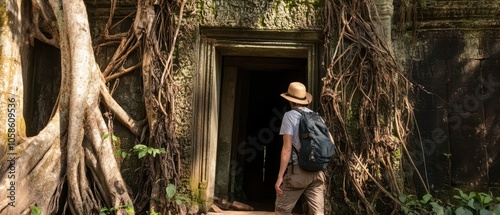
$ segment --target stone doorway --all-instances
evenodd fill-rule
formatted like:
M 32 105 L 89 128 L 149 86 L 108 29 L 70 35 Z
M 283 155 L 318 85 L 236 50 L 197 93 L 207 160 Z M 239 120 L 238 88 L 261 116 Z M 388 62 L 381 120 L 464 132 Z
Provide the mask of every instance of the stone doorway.
M 243 202 L 252 206 L 256 210 L 273 211 L 275 195 L 274 185 L 279 167 L 280 156 L 282 141 L 279 130 L 283 113 L 289 109 L 288 103 L 278 95 L 285 92 L 290 81 L 299 81 L 307 84 L 307 58 L 242 57 L 227 56 L 222 58 L 222 68 L 221 75 L 222 79 L 220 100 L 215 189 L 215 195 L 220 198 L 224 198 L 233 201 Z
M 281 123 L 280 117 L 272 118 L 281 115 L 288 104 L 278 95 L 286 90 L 290 81 L 302 81 L 313 95 L 313 102 L 310 106 L 315 109 L 318 96 L 318 77 L 323 77 L 318 66 L 321 40 L 321 33 L 314 31 L 273 31 L 207 28 L 200 30 L 198 70 L 194 85 L 192 154 L 191 163 L 190 190 L 201 202 L 205 210 L 209 208 L 216 195 L 235 200 L 255 201 L 256 209 L 268 209 L 274 202 L 274 183 L 277 172 L 276 168 L 278 156 L 274 154 L 281 149 L 279 132 L 274 132 Z M 256 141 L 248 142 L 250 136 L 259 139 L 259 132 L 264 144 L 257 144 Z M 262 111 L 268 111 L 265 116 Z

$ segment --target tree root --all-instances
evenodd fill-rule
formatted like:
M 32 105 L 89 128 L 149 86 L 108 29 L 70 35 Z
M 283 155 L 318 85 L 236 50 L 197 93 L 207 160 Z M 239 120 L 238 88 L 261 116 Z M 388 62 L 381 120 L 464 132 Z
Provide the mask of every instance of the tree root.
M 134 135 L 139 136 L 141 135 L 141 131 L 145 124 L 145 121 L 138 122 L 129 116 L 129 114 L 114 100 L 110 94 L 108 89 L 105 85 L 103 81 L 101 81 L 101 83 L 99 87 L 100 90 L 100 94 L 103 101 L 107 108 L 111 110 L 111 112 L 115 114 L 117 119 L 134 134 Z
M 408 99 L 408 95 L 411 84 L 399 66 L 392 54 L 390 46 L 385 43 L 381 34 L 376 29 L 377 18 L 372 12 L 377 10 L 373 0 L 327 0 L 325 4 L 325 48 L 324 56 L 327 73 L 323 79 L 323 89 L 321 95 L 321 105 L 324 111 L 326 120 L 331 126 L 333 135 L 336 139 L 339 157 L 336 163 L 336 171 L 327 171 L 339 173 L 344 176 L 343 180 L 330 180 L 328 187 L 337 187 L 342 186 L 344 190 L 356 192 L 345 192 L 343 197 L 336 197 L 344 200 L 351 210 L 361 214 L 373 214 L 377 213 L 373 205 L 387 204 L 387 208 L 397 207 L 399 200 L 393 196 L 402 194 L 404 184 L 402 180 L 401 161 L 394 155 L 397 150 L 404 150 L 407 141 L 412 112 L 412 108 Z M 350 201 L 356 199 L 356 204 Z M 336 44 L 329 43 L 336 40 Z
M 18 199 L 15 207 L 8 207 L 9 202 L 4 199 L 0 200 L 0 214 L 27 214 L 34 205 L 40 208 L 43 214 L 52 214 L 57 212 L 77 214 L 98 214 L 103 207 L 118 209 L 116 214 L 126 214 L 127 210 L 123 206 L 133 207 L 129 192 L 120 172 L 120 169 L 115 159 L 112 138 L 104 138 L 112 133 L 112 123 L 107 124 L 100 109 L 100 101 L 126 127 L 149 146 L 156 148 L 165 148 L 167 152 L 155 158 L 149 157 L 141 160 L 146 168 L 141 169 L 145 186 L 138 192 L 136 204 L 161 212 L 176 211 L 178 206 L 165 198 L 165 187 L 169 182 L 180 186 L 180 147 L 174 137 L 175 123 L 173 97 L 175 90 L 172 77 L 173 69 L 173 53 L 183 14 L 182 9 L 186 1 L 166 0 L 157 2 L 139 1 L 137 17 L 128 32 L 108 35 L 117 1 L 112 0 L 110 16 L 101 37 L 92 44 L 85 6 L 81 0 L 51 1 L 47 2 L 32 0 L 33 20 L 30 40 L 33 44 L 34 38 L 61 49 L 61 87 L 54 113 L 46 127 L 36 136 L 24 139 L 16 148 L 16 182 Z M 136 121 L 114 100 L 105 83 L 138 69 L 142 68 L 147 116 L 146 120 Z M 102 47 L 117 44 L 118 48 L 101 73 L 95 61 L 94 55 Z M 10 181 L 5 173 L 12 166 L 6 161 L 10 158 L 5 156 L 0 169 L 0 195 L 7 196 Z M 136 54 L 139 49 L 144 57 L 142 61 L 128 67 L 124 66 L 132 54 Z M 175 32 L 169 29 L 175 18 L 171 13 L 181 9 Z M 143 202 L 158 198 L 159 202 L 153 201 L 143 205 Z M 165 58 L 164 53 L 170 53 Z
M 20 150 L 15 158 L 16 178 L 16 207 L 10 207 L 8 199 L 4 198 L 0 201 L 0 213 L 19 214 L 29 211 L 30 207 L 35 205 L 41 209 L 43 214 L 52 214 L 59 210 L 59 204 L 64 184 L 68 189 L 68 198 L 62 201 L 67 209 L 73 214 L 97 214 L 103 205 L 110 208 L 118 208 L 117 214 L 127 214 L 124 205 L 133 205 L 115 158 L 111 138 L 102 139 L 108 133 L 108 129 L 99 107 L 99 96 L 103 97 L 109 109 L 117 113 L 119 119 L 136 134 L 140 134 L 141 124 L 130 118 L 111 97 L 107 89 L 101 88 L 104 84 L 104 79 L 95 62 L 91 41 L 85 6 L 83 1 L 73 0 L 59 2 L 50 0 L 50 5 L 41 5 L 34 1 L 35 10 L 43 14 L 45 24 L 57 21 L 59 29 L 50 32 L 54 35 L 61 35 L 62 40 L 58 41 L 57 47 L 61 48 L 62 64 L 61 87 L 56 112 L 47 125 L 37 136 L 28 138 L 16 148 Z M 12 167 L 11 162 L 2 162 L 1 170 L 0 193 L 5 197 L 12 181 L 5 172 Z M 34 31 L 34 36 L 39 37 L 38 31 Z M 39 25 L 36 19 L 35 24 Z
M 50 202 L 61 179 L 65 168 L 65 156 L 61 153 L 65 148 L 61 141 L 65 141 L 65 136 L 61 137 L 60 135 L 65 133 L 65 130 L 59 130 L 60 126 L 66 124 L 64 120 L 60 120 L 59 110 L 48 124 L 37 136 L 26 139 L 23 143 L 16 148 L 16 156 L 4 159 L 13 159 L 16 163 L 12 163 L 4 160 L 0 168 L 1 175 L 0 182 L 0 195 L 5 197 L 10 195 L 9 189 L 13 181 L 15 184 L 15 208 L 8 204 L 12 201 L 8 198 L 2 198 L 0 202 L 0 214 L 23 214 L 29 205 L 38 205 L 44 214 L 50 214 L 57 210 Z M 15 167 L 15 178 L 9 178 L 7 173 L 12 165 Z

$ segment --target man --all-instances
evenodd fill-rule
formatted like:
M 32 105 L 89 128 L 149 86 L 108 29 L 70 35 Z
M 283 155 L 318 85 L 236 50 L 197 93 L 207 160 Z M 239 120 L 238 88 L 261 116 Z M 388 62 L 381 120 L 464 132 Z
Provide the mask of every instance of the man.
M 275 214 L 290 214 L 300 196 L 303 194 L 309 206 L 309 214 L 320 215 L 324 215 L 324 206 L 325 176 L 323 171 L 311 172 L 306 171 L 300 168 L 298 164 L 298 158 L 295 152 L 292 156 L 292 145 L 298 150 L 300 150 L 299 134 L 299 124 L 301 113 L 293 109 L 299 108 L 305 112 L 312 111 L 306 107 L 312 100 L 312 95 L 306 91 L 306 87 L 301 82 L 291 82 L 287 92 L 280 95 L 289 101 L 292 110 L 288 111 L 284 114 L 280 131 L 280 135 L 283 135 L 283 145 L 281 153 L 280 168 L 275 186 L 277 196 L 275 204 Z

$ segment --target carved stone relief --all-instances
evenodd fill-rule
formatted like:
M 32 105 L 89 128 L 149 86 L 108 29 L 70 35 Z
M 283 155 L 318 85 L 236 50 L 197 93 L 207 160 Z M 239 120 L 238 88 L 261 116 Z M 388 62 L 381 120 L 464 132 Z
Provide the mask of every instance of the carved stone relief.
M 292 1 L 280 0 L 276 1 L 248 0 L 231 1 L 223 0 L 210 0 L 201 2 L 201 24 L 205 26 L 253 28 L 258 29 L 279 29 L 283 30 L 296 29 L 316 29 L 320 28 L 321 20 L 321 9 L 319 0 L 304 0 Z

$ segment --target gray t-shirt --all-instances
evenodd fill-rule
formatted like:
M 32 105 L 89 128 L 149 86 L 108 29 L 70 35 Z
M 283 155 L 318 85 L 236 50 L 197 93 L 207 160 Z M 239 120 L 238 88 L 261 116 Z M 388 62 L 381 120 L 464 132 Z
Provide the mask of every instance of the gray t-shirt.
M 290 110 L 285 113 L 283 117 L 279 135 L 291 134 L 292 136 L 293 134 L 292 143 L 295 148 L 295 149 L 300 150 L 299 131 L 299 124 L 301 115 L 299 111 L 294 110 Z M 292 147 L 292 156 L 293 164 L 297 164 L 298 160 L 297 156 L 295 152 Z M 313 110 L 311 110 L 306 107 L 297 107 L 300 109 L 304 111 L 305 112 L 310 112 Z

